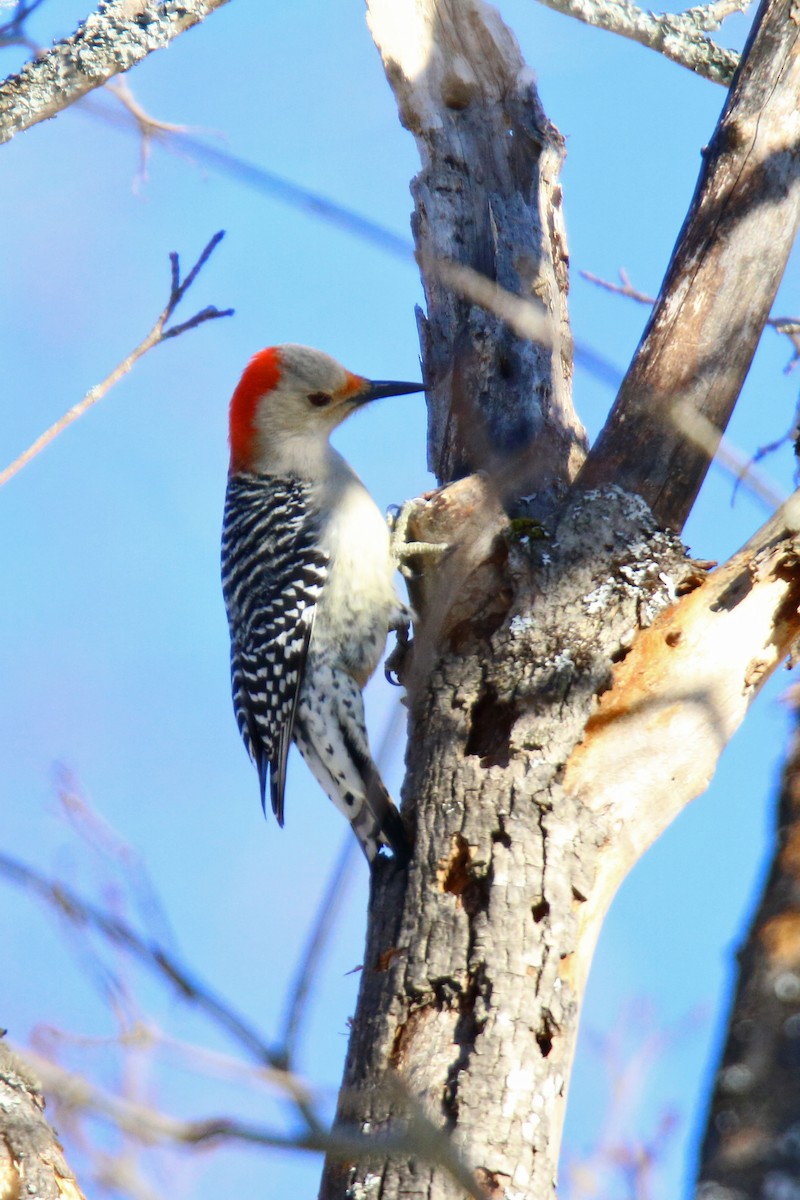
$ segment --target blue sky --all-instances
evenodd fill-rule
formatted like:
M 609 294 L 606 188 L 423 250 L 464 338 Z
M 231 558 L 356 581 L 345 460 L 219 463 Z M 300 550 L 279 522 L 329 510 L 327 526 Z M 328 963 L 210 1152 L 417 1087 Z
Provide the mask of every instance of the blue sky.
M 5 848 L 91 894 L 107 877 L 59 815 L 54 783 L 57 763 L 73 772 L 90 801 L 144 860 L 186 960 L 272 1037 L 277 1034 L 286 988 L 345 828 L 299 762 L 292 770 L 284 832 L 261 818 L 256 779 L 239 741 L 229 699 L 227 633 L 218 582 L 218 538 L 225 481 L 227 402 L 244 363 L 260 347 L 289 340 L 320 346 L 363 375 L 413 380 L 419 371 L 414 305 L 423 302 L 415 268 L 188 158 L 154 150 L 147 180 L 140 180 L 137 141 L 74 109 L 15 138 L 0 151 L 5 286 L 0 294 L 1 467 L 106 374 L 144 335 L 167 298 L 170 250 L 188 267 L 217 228 L 228 232 L 178 316 L 212 303 L 237 313 L 156 349 L 106 399 L 2 490 L 0 528 L 6 566 L 0 597 L 0 742 L 6 748 L 0 786 Z M 681 1116 L 659 1182 L 673 1193 L 687 1170 L 737 943 L 764 864 L 771 818 L 771 795 L 788 719 L 779 697 L 790 681 L 783 672 L 768 687 L 723 759 L 715 784 L 666 833 L 625 884 L 606 924 L 593 968 L 568 1122 L 566 1153 L 585 1153 L 602 1125 L 608 1096 L 594 1040 L 634 1026 L 631 1004 L 658 1029 L 681 1032 L 649 1073 L 630 1135 L 648 1137 L 667 1107 Z M 416 148 L 402 129 L 357 0 L 296 0 L 291 6 L 234 0 L 204 23 L 143 63 L 128 78 L 139 101 L 155 116 L 207 132 L 218 145 L 407 235 Z M 573 274 L 571 308 L 575 336 L 624 369 L 639 339 L 646 312 L 579 279 L 581 268 L 611 279 L 624 266 L 637 287 L 656 292 L 693 190 L 701 156 L 724 99 L 723 90 L 646 51 L 522 0 L 500 5 L 536 74 L 547 113 L 566 137 L 565 208 Z M 18 1043 L 42 1022 L 96 1037 L 116 1028 L 92 984 L 89 961 L 39 907 L 2 885 L 1 957 L 19 967 L 5 978 L 2 1019 Z M 337 441 L 383 507 L 427 488 L 423 399 L 412 396 L 378 404 L 338 432 Z M 313 1001 L 299 1065 L 316 1083 L 336 1089 L 362 949 L 367 873 L 357 859 L 345 908 Z M 320 1165 L 308 1157 L 215 1153 L 168 1170 L 173 1193 L 201 1199 L 257 1181 L 264 1196 L 313 1194 Z M 748 454 L 789 427 L 796 402 L 797 378 L 781 374 L 790 350 L 768 329 L 730 432 Z M 697 556 L 722 560 L 766 515 L 746 494 L 732 508 L 730 481 L 714 470 L 685 533 Z M 233 1109 L 265 1122 L 284 1120 L 272 1101 L 154 1067 L 149 1096 L 167 1109 L 197 1116 Z M 178 1037 L 227 1043 L 145 979 L 131 973 L 140 1005 Z M 594 436 L 613 397 L 607 387 L 579 368 L 574 382 L 577 408 Z M 68 33 L 87 10 L 85 4 L 49 0 L 30 25 L 41 42 Z M 395 696 L 379 677 L 368 691 L 373 743 L 379 742 Z M 775 311 L 800 312 L 796 258 Z M 787 450 L 768 463 L 778 486 L 792 485 Z M 385 773 L 398 793 L 402 752 L 396 749 Z M 120 1073 L 106 1054 L 99 1073 L 111 1085 Z M 742 40 L 745 18 L 733 18 L 732 37 Z M 4 51 L 2 64 L 12 71 L 18 52 Z

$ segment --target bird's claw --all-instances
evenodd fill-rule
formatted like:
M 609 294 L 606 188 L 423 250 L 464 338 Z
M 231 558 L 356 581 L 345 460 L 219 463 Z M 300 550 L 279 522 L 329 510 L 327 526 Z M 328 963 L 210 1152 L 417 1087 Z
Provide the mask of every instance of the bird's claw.
M 397 568 L 405 578 L 413 578 L 416 574 L 411 565 L 409 560 L 416 558 L 434 562 L 438 561 L 450 547 L 447 543 L 439 543 L 408 540 L 407 535 L 410 520 L 416 506 L 416 500 L 410 500 L 401 505 L 391 505 L 387 511 L 387 519 L 391 535 L 391 549 Z
M 402 686 L 401 675 L 405 665 L 411 642 L 409 620 L 404 614 L 392 628 L 396 635 L 396 643 L 393 649 L 386 659 L 384 665 L 384 672 L 387 682 L 393 686 Z

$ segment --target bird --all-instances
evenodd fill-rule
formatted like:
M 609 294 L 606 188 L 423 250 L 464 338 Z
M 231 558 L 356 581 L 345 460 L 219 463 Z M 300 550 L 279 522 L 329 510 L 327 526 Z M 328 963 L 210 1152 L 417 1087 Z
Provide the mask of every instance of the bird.
M 232 395 L 229 413 L 230 462 L 224 508 L 221 562 L 222 586 L 230 632 L 233 705 L 240 733 L 257 770 L 264 813 L 267 790 L 278 825 L 283 826 L 288 753 L 293 742 L 325 793 L 347 818 L 370 864 L 386 846 L 403 866 L 411 855 L 402 819 L 370 754 L 361 692 L 382 657 L 389 630 L 407 630 L 411 612 L 395 590 L 395 566 L 387 522 L 358 476 L 329 442 L 331 432 L 350 415 L 376 399 L 424 391 L 423 383 L 371 380 L 348 371 L 326 353 L 297 343 L 267 348 L 253 355 Z

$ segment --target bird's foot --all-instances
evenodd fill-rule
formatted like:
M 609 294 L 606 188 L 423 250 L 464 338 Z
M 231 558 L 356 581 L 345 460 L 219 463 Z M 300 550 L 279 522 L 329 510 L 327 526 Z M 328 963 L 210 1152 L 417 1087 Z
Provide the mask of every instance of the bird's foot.
M 417 559 L 434 563 L 440 560 L 450 547 L 447 543 L 438 543 L 408 540 L 409 523 L 417 505 L 416 499 L 405 502 L 402 506 L 391 506 L 387 513 L 387 519 L 390 529 L 392 554 L 398 569 L 405 578 L 413 578 L 416 574 L 410 560 Z

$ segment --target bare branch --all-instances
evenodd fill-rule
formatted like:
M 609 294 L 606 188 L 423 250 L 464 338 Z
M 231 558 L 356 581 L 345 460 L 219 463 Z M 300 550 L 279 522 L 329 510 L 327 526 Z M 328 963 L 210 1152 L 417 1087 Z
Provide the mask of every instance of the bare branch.
M 147 1143 L 157 1140 L 187 1145 L 230 1141 L 270 1148 L 302 1150 L 325 1153 L 338 1160 L 359 1156 L 381 1158 L 391 1155 L 413 1156 L 441 1166 L 475 1200 L 486 1200 L 486 1193 L 458 1156 L 449 1138 L 433 1126 L 403 1092 L 411 1112 L 403 1132 L 390 1135 L 362 1133 L 337 1127 L 331 1134 L 319 1129 L 293 1136 L 225 1117 L 214 1117 L 196 1120 L 183 1120 L 116 1096 L 44 1058 L 28 1053 L 26 1057 L 38 1074 L 45 1089 L 70 1108 L 91 1113 L 109 1121 L 128 1134 Z
M 579 271 L 582 278 L 614 294 L 629 298 L 639 303 L 652 306 L 656 303 L 656 297 L 640 291 L 633 286 L 624 268 L 619 268 L 620 283 L 616 284 L 585 270 Z M 800 317 L 769 317 L 765 324 L 773 328 L 779 333 L 787 336 L 793 347 L 793 355 L 784 372 L 789 374 L 800 359 Z
M 729 86 L 739 63 L 739 56 L 712 41 L 705 33 L 719 28 L 722 21 L 734 12 L 745 12 L 751 0 L 718 0 L 714 3 L 690 8 L 681 13 L 653 13 L 642 9 L 628 0 L 539 0 L 546 6 L 591 25 L 630 39 L 659 53 L 710 81 Z
M 114 945 L 120 947 L 170 985 L 184 1000 L 197 1007 L 224 1029 L 259 1062 L 285 1074 L 270 1048 L 245 1020 L 188 971 L 186 967 L 154 941 L 145 939 L 124 920 L 85 900 L 64 884 L 47 878 L 36 870 L 10 856 L 0 853 L 0 877 L 35 894 L 69 922 L 95 930 Z M 289 1091 L 295 1087 L 288 1082 Z
M 410 264 L 416 260 L 423 270 L 464 299 L 484 309 L 505 323 L 518 336 L 546 346 L 552 346 L 552 324 L 545 316 L 542 305 L 503 287 L 488 276 L 451 258 L 417 253 L 409 240 L 368 217 L 217 146 L 170 123 L 151 117 L 137 103 L 122 82 L 111 87 L 133 118 L 133 122 L 92 97 L 82 100 L 78 109 L 112 125 L 129 131 L 134 127 L 142 138 L 143 170 L 153 143 L 168 151 L 201 161 L 205 166 L 335 227 L 395 258 Z M 596 350 L 579 340 L 573 342 L 574 361 L 608 386 L 618 387 L 622 372 Z
M 718 429 L 702 414 L 698 412 L 684 401 L 678 400 L 673 407 L 673 420 L 684 435 L 735 477 L 733 497 L 740 483 L 744 483 L 750 492 L 772 512 L 787 499 L 762 473 L 754 469 L 755 456 L 748 459 L 725 437 L 720 438 Z
M 587 281 L 615 294 L 630 298 L 642 304 L 650 306 L 656 303 L 656 298 L 635 288 L 632 284 L 624 268 L 619 268 L 620 283 L 616 284 L 585 270 L 580 271 L 580 276 Z
M 159 0 L 140 0 L 134 7 L 126 0 L 110 0 L 89 16 L 72 36 L 58 43 L 0 85 L 0 144 L 17 133 L 59 112 L 115 75 L 128 70 L 151 52 L 164 47 L 176 36 L 203 20 L 228 0 L 185 0 L 179 6 Z
M 565 785 L 568 793 L 585 799 L 595 812 L 605 812 L 620 838 L 603 862 L 618 880 L 684 806 L 707 787 L 721 753 L 764 683 L 781 663 L 794 655 L 800 636 L 800 492 L 796 492 L 738 553 L 638 634 L 627 656 L 614 669 L 612 687 L 599 698 L 597 709 L 566 767 Z
M 482 468 L 492 469 L 508 455 L 533 442 L 547 424 L 557 430 L 550 457 L 565 481 L 574 478 L 584 454 L 585 436 L 571 402 L 572 347 L 566 309 L 566 246 L 558 178 L 564 140 L 547 118 L 516 41 L 494 10 L 476 0 L 450 5 L 369 0 L 368 21 L 398 103 L 401 119 L 416 139 L 423 168 L 413 184 L 416 207 L 414 231 L 427 299 L 427 316 L 419 320 L 429 401 L 429 466 L 443 482 Z M 479 278 L 486 276 L 514 298 L 501 316 L 495 316 L 496 293 Z M 530 336 L 529 311 L 535 319 L 534 341 Z M 469 172 L 465 164 L 481 163 L 481 171 Z
M 176 307 L 225 233 L 220 230 L 210 241 L 185 280 L 181 283 L 178 256 L 174 251 L 170 256 L 172 279 L 169 299 L 165 308 L 146 337 L 103 381 L 89 390 L 84 397 L 37 438 L 35 442 L 0 473 L 0 487 L 5 484 L 67 428 L 107 394 L 109 390 L 127 374 L 139 359 L 156 345 L 210 320 L 233 315 L 234 309 L 219 310 L 212 306 L 207 307 L 179 325 L 165 328 Z
M 698 410 L 722 433 L 732 413 L 780 281 L 800 220 L 800 59 L 797 52 L 800 35 L 791 0 L 763 0 L 735 82 L 705 156 L 697 188 L 656 305 L 604 429 L 592 449 L 580 480 L 586 487 L 611 482 L 644 496 L 660 523 L 681 529 L 711 462 L 709 456 L 676 428 L 667 415 L 679 397 Z
M 0 48 L 8 47 L 14 45 L 24 45 L 34 54 L 38 49 L 34 42 L 26 35 L 24 25 L 29 16 L 42 4 L 44 0 L 17 0 L 12 16 L 0 25 Z
M 159 139 L 188 132 L 188 126 L 163 121 L 151 116 L 138 102 L 126 80 L 124 78 L 106 83 L 105 88 L 117 98 L 134 120 L 140 136 L 140 168 L 139 177 L 144 183 L 148 176 L 148 166 L 153 143 Z M 81 103 L 88 108 L 91 102 L 84 99 Z
M 322 899 L 319 905 L 315 921 L 287 999 L 283 1030 L 278 1047 L 274 1052 L 277 1060 L 289 1070 L 294 1059 L 300 1027 L 318 964 L 337 917 L 346 892 L 346 884 L 353 861 L 357 843 L 348 829 L 345 835 Z
M 287 1069 L 291 1069 L 303 1017 L 316 971 L 346 895 L 357 843 L 348 830 L 317 911 L 316 918 L 286 1001 L 282 1035 L 274 1053 Z M 375 761 L 380 770 L 385 764 L 386 756 L 400 734 L 400 722 L 404 711 L 397 699 L 393 705 L 375 754 Z
M 792 372 L 800 359 L 800 319 L 795 318 L 780 317 L 782 318 L 771 318 L 769 322 L 778 332 L 787 336 L 793 345 L 793 356 L 783 371 L 787 374 Z

